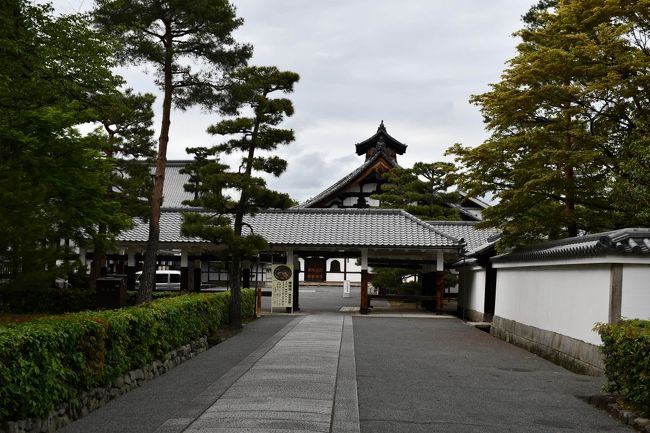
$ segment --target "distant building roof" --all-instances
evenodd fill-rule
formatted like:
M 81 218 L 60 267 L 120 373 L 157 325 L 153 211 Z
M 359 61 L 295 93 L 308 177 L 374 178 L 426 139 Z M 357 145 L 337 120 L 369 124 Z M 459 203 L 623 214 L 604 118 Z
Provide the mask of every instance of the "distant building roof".
M 466 255 L 470 255 L 490 245 L 494 244 L 500 233 L 498 229 L 494 228 L 477 228 L 478 221 L 427 221 L 433 228 L 442 233 L 465 241 L 466 245 L 465 249 Z
M 460 240 L 451 235 L 445 234 L 428 224 L 401 210 L 375 209 L 296 209 L 263 211 L 254 216 L 247 216 L 244 221 L 252 227 L 254 233 L 262 235 L 273 246 L 294 246 L 347 247 L 436 249 L 441 248 L 457 249 L 463 246 Z M 181 236 L 180 230 L 182 219 L 182 209 L 162 211 L 160 243 L 208 243 L 199 238 Z M 133 228 L 120 234 L 117 240 L 121 242 L 145 243 L 148 237 L 148 224 L 138 221 Z
M 608 232 L 599 233 L 553 241 L 538 244 L 519 248 L 505 254 L 499 255 L 492 258 L 493 263 L 523 261 L 561 259 L 610 255 L 650 255 L 650 228 L 627 228 Z
M 356 152 L 359 156 L 367 153 L 369 149 L 376 148 L 377 151 L 391 149 L 397 154 L 401 155 L 405 153 L 407 146 L 388 134 L 386 129 L 382 120 L 376 133 L 368 139 L 356 144 Z
M 165 179 L 163 187 L 163 199 L 162 208 L 173 209 L 184 208 L 189 210 L 191 207 L 183 204 L 183 200 L 190 200 L 194 198 L 193 194 L 184 190 L 184 185 L 188 183 L 190 178 L 189 174 L 181 174 L 180 171 L 183 167 L 191 161 L 183 160 L 169 160 L 167 163 L 165 173 Z M 151 170 L 155 170 L 154 166 Z
M 299 209 L 310 208 L 317 206 L 321 203 L 332 198 L 340 191 L 356 180 L 375 164 L 382 160 L 389 164 L 390 167 L 398 167 L 397 163 L 391 159 L 383 152 L 377 152 L 370 158 L 366 160 L 363 164 L 317 195 L 294 207 Z

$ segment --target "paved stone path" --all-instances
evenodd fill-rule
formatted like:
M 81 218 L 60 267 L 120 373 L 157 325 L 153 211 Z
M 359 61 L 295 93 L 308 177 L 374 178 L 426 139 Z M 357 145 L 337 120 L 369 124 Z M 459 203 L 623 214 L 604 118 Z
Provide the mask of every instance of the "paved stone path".
M 336 431 L 359 431 L 359 426 L 356 396 L 356 375 L 354 365 L 352 326 L 351 317 L 339 315 L 311 315 L 300 319 L 298 324 L 223 393 L 220 398 L 185 429 L 187 433 L 218 433 L 252 431 L 279 432 L 289 430 L 293 432 L 329 432 L 334 423 Z M 341 339 L 345 339 L 345 350 L 341 353 Z M 337 390 L 337 376 L 340 384 Z M 351 405 L 356 410 L 348 410 Z
M 307 316 L 271 315 L 246 325 L 242 332 L 139 388 L 120 397 L 104 407 L 62 429 L 60 433 L 258 433 L 279 432 L 412 433 L 416 432 L 501 433 L 626 433 L 632 430 L 576 397 L 598 394 L 602 379 L 576 375 L 469 326 L 458 319 L 422 313 L 415 314 L 377 307 L 369 317 L 337 312 L 344 305 L 324 296 L 327 314 L 316 308 Z

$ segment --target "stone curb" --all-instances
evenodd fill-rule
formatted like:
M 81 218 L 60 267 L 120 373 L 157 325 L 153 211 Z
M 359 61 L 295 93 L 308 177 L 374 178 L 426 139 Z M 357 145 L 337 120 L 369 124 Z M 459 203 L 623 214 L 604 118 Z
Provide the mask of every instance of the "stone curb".
M 632 427 L 640 433 L 650 433 L 650 419 L 644 418 L 633 412 L 625 409 L 616 402 L 617 397 L 613 395 L 595 395 L 581 398 L 588 403 L 602 410 L 606 411 L 623 423 Z
M 118 377 L 110 384 L 80 393 L 75 401 L 67 402 L 60 405 L 43 418 L 38 417 L 6 422 L 0 425 L 0 433 L 52 433 L 76 420 L 105 405 L 112 400 L 167 372 L 173 368 L 203 352 L 208 349 L 208 338 L 204 336 L 167 353 L 159 360 L 155 360 L 141 368 L 132 370 Z

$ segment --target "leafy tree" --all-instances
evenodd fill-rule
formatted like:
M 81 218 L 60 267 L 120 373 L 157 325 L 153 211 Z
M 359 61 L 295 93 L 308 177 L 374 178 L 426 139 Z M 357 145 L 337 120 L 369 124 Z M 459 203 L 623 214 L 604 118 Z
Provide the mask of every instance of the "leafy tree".
M 111 46 L 90 28 L 86 19 L 77 15 L 52 18 L 52 8 L 47 5 L 34 6 L 22 0 L 11 0 L 0 3 L 0 96 L 0 201 L 4 205 L 0 217 L 0 254 L 17 273 L 14 284 L 21 286 L 46 284 L 67 271 L 59 266 L 73 257 L 69 241 L 80 242 L 100 224 L 126 227 L 128 221 L 116 202 L 105 201 L 103 193 L 109 185 L 108 173 L 112 170 L 112 164 L 101 157 L 97 140 L 92 136 L 82 136 L 74 127 L 80 124 L 98 120 L 89 102 L 91 95 L 111 93 L 122 81 L 111 73 Z
M 202 148 L 195 153 L 204 160 L 199 159 L 198 174 L 200 181 L 189 188 L 197 188 L 198 199 L 189 203 L 214 211 L 214 215 L 191 213 L 185 214 L 182 232 L 186 235 L 198 236 L 217 244 L 225 244 L 231 256 L 229 273 L 230 277 L 231 303 L 230 314 L 232 327 L 241 327 L 241 262 L 243 257 L 253 255 L 266 246 L 266 241 L 245 223 L 244 217 L 265 208 L 286 208 L 293 203 L 287 194 L 276 192 L 268 189 L 264 180 L 253 175 L 255 171 L 268 173 L 278 176 L 286 169 L 286 162 L 277 156 L 261 156 L 258 152 L 272 152 L 280 145 L 285 145 L 294 140 L 293 130 L 276 128 L 285 117 L 293 114 L 293 105 L 289 99 L 269 97 L 275 92 L 290 93 L 299 77 L 296 73 L 278 70 L 274 67 L 245 67 L 231 74 L 228 82 L 225 102 L 221 109 L 223 114 L 239 115 L 243 112 L 250 113 L 250 117 L 238 117 L 224 120 L 209 127 L 208 133 L 235 137 L 208 150 Z M 240 166 L 232 171 L 217 159 L 206 161 L 207 155 L 231 154 L 235 152 L 243 153 Z
M 632 224 L 643 225 L 650 223 L 647 210 L 650 203 L 648 184 L 648 116 L 650 112 L 647 71 L 650 66 L 647 43 L 648 27 L 647 2 L 608 1 L 606 5 L 596 0 L 539 1 L 525 17 L 525 27 L 516 33 L 522 40 L 501 79 L 489 92 L 472 97 L 471 101 L 481 107 L 491 137 L 479 147 L 471 148 L 456 145 L 449 150 L 465 168 L 460 184 L 472 195 L 494 194 L 499 202 L 484 212 L 484 224 L 502 229 L 501 248 L 544 239 L 551 239 L 610 229 Z
M 448 189 L 454 185 L 455 166 L 451 163 L 441 162 L 426 163 L 417 161 L 411 169 L 396 167 L 383 175 L 387 182 L 381 185 L 381 193 L 373 195 L 372 198 L 379 200 L 381 207 L 402 209 L 424 220 L 459 220 L 460 216 L 457 210 L 448 203 L 458 203 L 461 196 L 455 192 L 448 192 Z
M 151 94 L 134 94 L 131 88 L 123 92 L 117 91 L 109 94 L 95 95 L 93 102 L 102 127 L 96 131 L 99 142 L 103 144 L 100 149 L 103 157 L 112 162 L 114 169 L 111 175 L 111 184 L 105 193 L 107 200 L 119 202 L 121 209 L 131 217 L 146 218 L 149 208 L 146 197 L 151 189 L 150 162 L 155 155 L 152 124 L 153 114 L 152 105 L 156 97 Z M 94 259 L 92 263 L 90 285 L 94 286 L 96 278 L 100 276 L 106 254 L 115 233 L 119 232 L 121 227 L 111 227 L 101 224 L 96 231 L 93 243 Z
M 226 0 L 198 1 L 172 0 L 97 0 L 94 18 L 99 27 L 120 41 L 119 59 L 125 64 L 153 63 L 157 74 L 156 82 L 163 92 L 161 129 L 158 144 L 155 178 L 150 196 L 149 236 L 139 296 L 139 302 L 152 300 L 160 228 L 159 224 L 171 119 L 172 104 L 181 109 L 197 104 L 212 108 L 220 102 L 219 94 L 222 88 L 221 73 L 243 65 L 251 55 L 251 46 L 237 44 L 231 34 L 244 22 L 235 16 L 235 8 Z
M 414 288 L 412 283 L 406 283 L 406 280 L 417 275 L 416 271 L 412 269 L 380 267 L 373 270 L 372 284 L 380 293 L 385 294 L 403 293 L 404 294 L 416 294 L 413 289 Z M 414 284 L 419 285 L 421 291 L 421 286 L 418 282 Z

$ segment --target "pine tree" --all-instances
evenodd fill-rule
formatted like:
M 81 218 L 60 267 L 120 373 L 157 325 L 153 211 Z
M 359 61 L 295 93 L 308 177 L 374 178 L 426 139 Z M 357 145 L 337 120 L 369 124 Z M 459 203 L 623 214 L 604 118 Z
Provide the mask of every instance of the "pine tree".
M 254 255 L 266 246 L 266 241 L 245 223 L 244 217 L 266 208 L 285 208 L 293 204 L 288 195 L 269 190 L 262 178 L 254 176 L 254 172 L 263 172 L 279 176 L 286 168 L 286 162 L 277 156 L 267 154 L 276 150 L 279 145 L 286 145 L 294 140 L 294 132 L 290 130 L 277 128 L 284 118 L 293 114 L 293 105 L 289 99 L 269 97 L 275 92 L 290 93 L 299 77 L 296 73 L 278 70 L 274 67 L 245 67 L 232 74 L 226 87 L 227 91 L 222 110 L 224 114 L 239 115 L 243 112 L 250 113 L 250 117 L 238 117 L 221 121 L 207 129 L 212 134 L 235 137 L 210 149 L 209 154 L 215 156 L 222 154 L 243 153 L 241 164 L 233 171 L 216 159 L 210 162 L 202 161 L 198 169 L 198 199 L 189 203 L 214 211 L 214 215 L 191 213 L 185 214 L 182 230 L 185 235 L 198 236 L 217 244 L 225 244 L 230 254 L 231 326 L 235 328 L 241 327 L 241 262 L 243 258 Z M 206 157 L 206 151 L 202 149 L 197 154 Z M 231 195 L 230 190 L 238 193 Z
M 111 176 L 111 184 L 105 193 L 107 200 L 119 202 L 122 210 L 130 217 L 147 218 L 149 206 L 146 198 L 151 188 L 150 169 L 151 161 L 155 158 L 152 103 L 156 100 L 153 94 L 136 94 L 129 88 L 123 92 L 117 91 L 109 94 L 95 95 L 92 103 L 102 125 L 95 133 L 99 142 L 104 144 L 99 148 L 103 157 L 115 166 Z M 94 287 L 97 278 L 101 276 L 107 249 L 111 247 L 114 236 L 122 227 L 111 227 L 101 224 L 93 234 L 93 259 L 90 278 L 90 286 Z
M 518 54 L 510 60 L 500 82 L 492 85 L 492 91 L 472 97 L 472 102 L 481 107 L 491 137 L 475 149 L 455 145 L 450 151 L 464 167 L 460 185 L 472 195 L 496 195 L 498 203 L 484 212 L 485 225 L 499 227 L 503 232 L 501 247 L 600 231 L 631 224 L 648 224 L 650 220 L 636 212 L 625 195 L 641 181 L 646 191 L 636 199 L 647 206 L 648 164 L 647 121 L 648 117 L 647 72 L 650 62 L 645 44 L 647 37 L 647 6 L 624 1 L 570 0 L 540 1 L 525 17 L 525 27 L 516 33 L 523 40 L 517 47 Z M 631 164 L 631 158 L 640 160 L 640 164 Z
M 155 177 L 150 197 L 149 235 L 139 296 L 139 302 L 150 301 L 152 297 L 160 229 L 159 223 L 171 118 L 172 104 L 181 109 L 197 104 L 210 108 L 218 104 L 221 87 L 221 72 L 231 70 L 244 64 L 251 55 L 251 46 L 237 44 L 231 34 L 243 23 L 242 19 L 236 17 L 235 8 L 226 0 L 196 1 L 174 0 L 98 0 L 94 15 L 96 23 L 120 42 L 120 58 L 124 64 L 153 63 L 157 74 L 156 82 L 163 92 L 161 129 L 158 144 Z
M 380 206 L 386 208 L 403 209 L 421 219 L 428 220 L 460 220 L 459 210 L 449 205 L 460 202 L 460 195 L 456 192 L 448 191 L 454 184 L 454 178 L 455 168 L 453 164 L 444 162 L 425 163 L 417 161 L 411 169 L 397 167 L 384 174 L 387 183 L 382 184 L 380 193 L 370 197 L 380 201 Z

